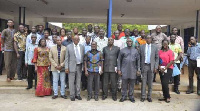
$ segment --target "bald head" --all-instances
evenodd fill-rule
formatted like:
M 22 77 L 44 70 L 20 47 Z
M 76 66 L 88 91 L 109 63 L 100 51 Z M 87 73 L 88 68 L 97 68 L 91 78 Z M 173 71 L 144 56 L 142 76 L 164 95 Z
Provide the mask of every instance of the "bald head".
M 78 35 L 75 35 L 73 39 L 74 44 L 77 45 L 78 44 L 80 40 Z

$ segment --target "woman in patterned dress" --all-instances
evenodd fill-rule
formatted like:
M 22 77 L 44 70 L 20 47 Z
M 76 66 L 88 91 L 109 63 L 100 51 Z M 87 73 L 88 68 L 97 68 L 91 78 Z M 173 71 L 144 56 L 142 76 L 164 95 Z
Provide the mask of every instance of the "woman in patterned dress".
M 38 46 L 39 47 L 35 48 L 34 53 L 34 57 L 32 61 L 34 64 L 35 62 L 35 70 L 37 73 L 37 85 L 35 93 L 36 96 L 47 96 L 51 95 L 52 91 L 50 81 L 50 76 L 48 68 L 50 64 L 49 57 L 49 50 L 46 46 L 46 42 L 45 39 L 41 39 L 39 42 Z

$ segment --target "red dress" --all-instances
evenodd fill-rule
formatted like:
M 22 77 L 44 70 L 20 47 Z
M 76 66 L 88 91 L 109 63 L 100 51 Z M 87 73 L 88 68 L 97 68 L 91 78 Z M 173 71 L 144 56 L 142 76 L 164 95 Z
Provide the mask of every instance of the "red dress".
M 48 68 L 49 64 L 50 66 L 49 55 L 49 49 L 47 48 L 43 49 L 39 47 L 37 48 L 35 48 L 34 53 L 34 57 L 32 61 L 32 62 L 37 64 L 37 85 L 35 93 L 36 96 L 47 96 L 52 94 L 52 92 L 50 80 L 50 76 Z

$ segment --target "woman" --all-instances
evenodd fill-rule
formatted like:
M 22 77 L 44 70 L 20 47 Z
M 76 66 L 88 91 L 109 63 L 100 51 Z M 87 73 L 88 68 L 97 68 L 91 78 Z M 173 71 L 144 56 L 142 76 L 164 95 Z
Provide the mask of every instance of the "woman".
M 172 50 L 170 50 L 168 44 L 169 46 L 169 41 L 167 40 L 163 40 L 162 43 L 162 47 L 160 51 L 159 52 L 160 63 L 159 64 L 159 71 L 162 87 L 163 94 L 164 98 L 163 99 L 159 99 L 159 101 L 164 101 L 168 103 L 170 102 L 169 86 L 168 86 L 170 78 L 171 78 L 173 70 L 174 56 L 174 54 Z
M 67 39 L 66 32 L 66 31 L 63 27 L 60 31 L 60 37 L 62 41 L 66 40 Z
M 34 53 L 34 57 L 32 61 L 34 64 L 35 62 L 35 70 L 37 73 L 37 85 L 35 95 L 38 96 L 47 96 L 51 95 L 52 91 L 50 83 L 50 77 L 48 68 L 50 64 L 49 57 L 49 50 L 46 46 L 46 42 L 45 39 L 42 39 L 39 41 L 38 48 L 35 48 Z

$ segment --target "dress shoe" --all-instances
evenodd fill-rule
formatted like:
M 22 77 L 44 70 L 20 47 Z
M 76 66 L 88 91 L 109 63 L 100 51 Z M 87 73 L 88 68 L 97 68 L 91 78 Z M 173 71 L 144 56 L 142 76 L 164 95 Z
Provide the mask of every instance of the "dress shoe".
M 81 100 L 83 99 L 79 96 L 74 97 L 79 100 Z
M 190 94 L 194 92 L 192 90 L 188 90 L 187 92 L 186 90 L 186 94 Z
M 200 90 L 198 90 L 197 93 L 200 97 Z
M 144 102 L 145 100 L 145 98 L 141 98 L 141 100 L 139 101 Z
M 132 103 L 135 103 L 135 99 L 131 97 L 130 100 Z
M 93 98 L 90 96 L 88 96 L 87 101 L 91 101 L 89 100 Z
M 61 98 L 66 99 L 67 99 L 67 96 L 65 95 L 61 95 Z
M 152 99 L 151 98 L 147 98 L 148 102 L 152 102 Z
M 160 99 L 157 100 L 161 101 L 166 101 L 166 99 L 164 98 Z
M 32 88 L 33 87 L 27 87 L 26 89 L 28 90 Z
M 117 97 L 115 96 L 112 97 L 113 101 L 117 101 Z
M 173 91 L 177 94 L 180 94 L 180 91 L 177 89 Z
M 94 97 L 95 101 L 98 101 L 99 100 L 98 96 L 96 96 Z
M 108 97 L 104 95 L 103 95 L 102 98 L 102 100 L 104 100 Z
M 125 97 L 122 97 L 120 100 L 120 102 L 124 102 L 126 100 Z
M 57 97 L 59 96 L 55 95 L 51 98 L 54 99 L 59 98 Z
M 165 100 L 166 103 L 170 103 L 170 99 L 169 98 Z
M 71 101 L 75 101 L 75 98 L 73 97 L 72 96 Z

